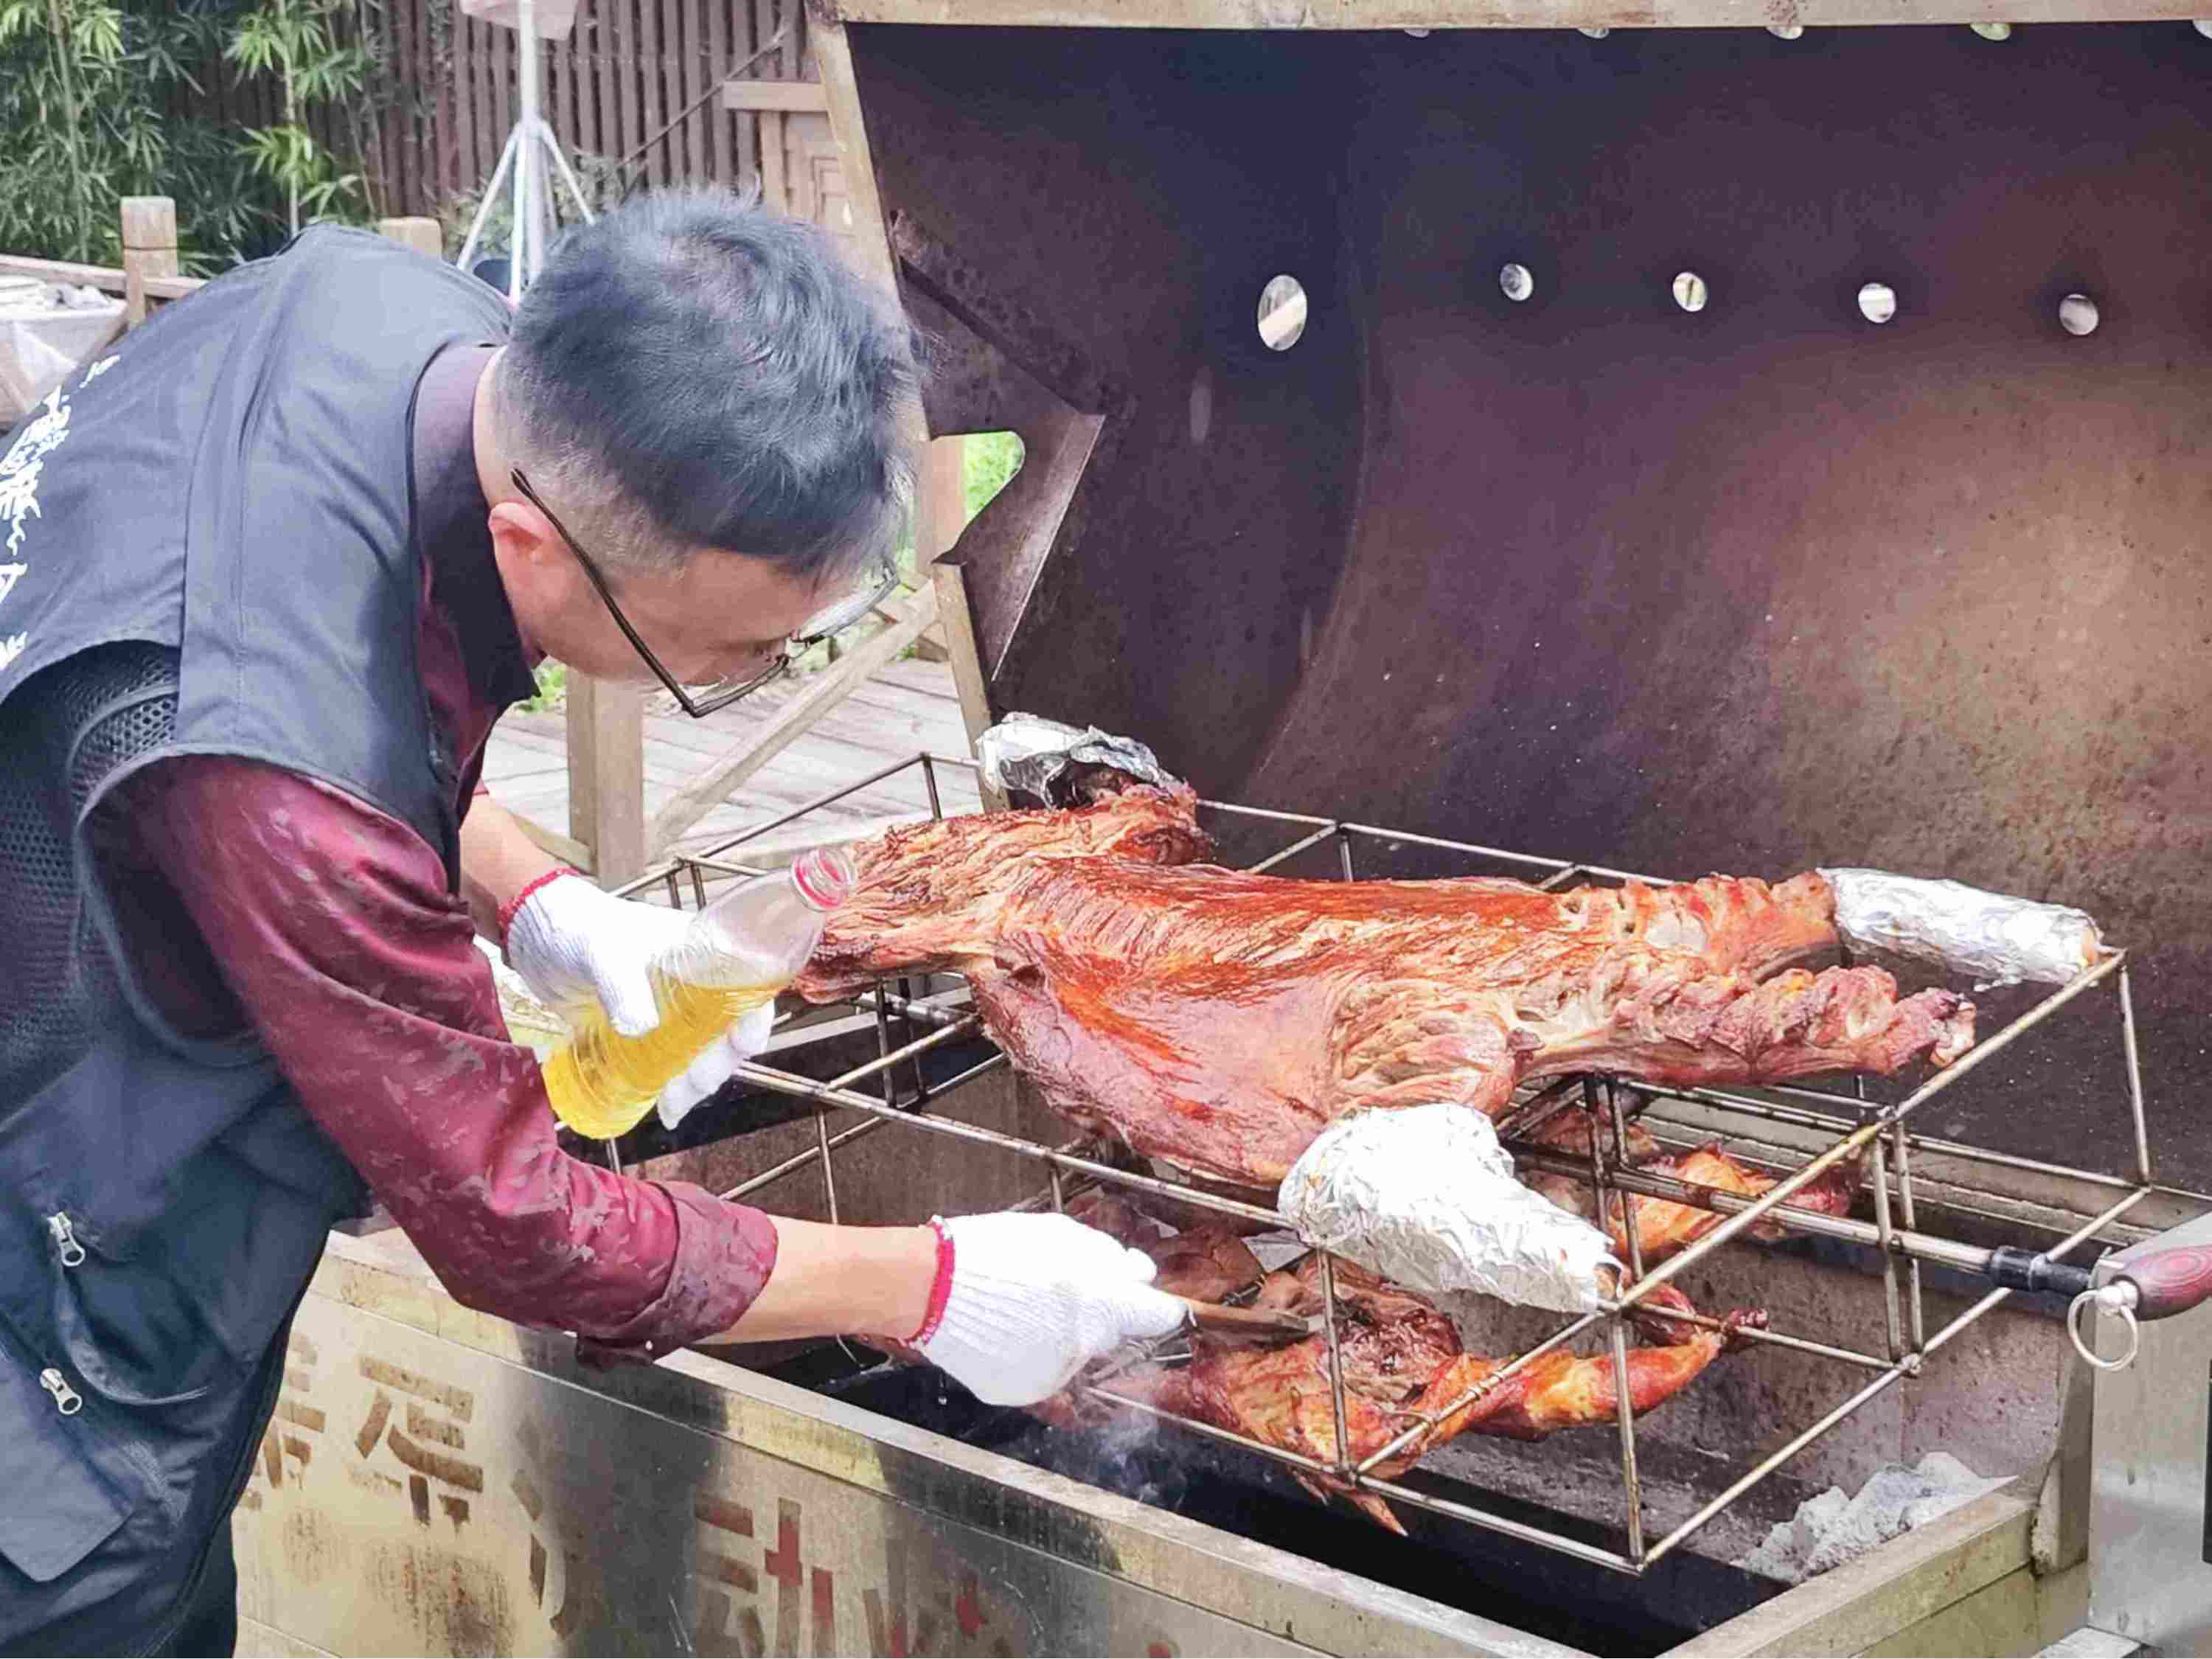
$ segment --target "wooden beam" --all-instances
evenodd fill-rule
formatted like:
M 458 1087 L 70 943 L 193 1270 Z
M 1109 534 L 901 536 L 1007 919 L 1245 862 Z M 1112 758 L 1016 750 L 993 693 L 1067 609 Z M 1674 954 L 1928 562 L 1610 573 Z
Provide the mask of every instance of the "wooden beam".
M 951 549 L 966 525 L 964 437 L 957 434 L 932 440 L 924 449 L 915 500 L 914 540 L 917 567 L 926 568 Z M 941 662 L 949 660 L 949 647 L 939 627 L 917 641 L 916 654 L 926 660 Z
M 443 260 L 443 240 L 441 228 L 434 218 L 416 216 L 384 218 L 377 221 L 377 231 L 380 235 L 410 247 L 433 258 Z
M 111 293 L 122 294 L 125 285 L 125 273 L 119 268 L 100 267 L 75 262 L 48 260 L 21 256 L 0 254 L 0 275 L 30 276 L 50 283 L 79 286 L 89 286 Z
M 126 197 L 120 200 L 120 240 L 125 285 L 125 314 L 127 325 L 134 328 L 144 321 L 147 313 L 147 280 L 158 277 L 175 277 L 179 273 L 178 235 L 173 198 L 164 197 Z
M 976 752 L 977 739 L 994 721 L 987 675 L 983 668 L 963 568 L 954 558 L 941 558 L 930 568 L 941 628 L 946 644 L 971 756 Z M 1004 811 L 1008 805 L 1006 796 L 979 778 L 981 801 L 985 811 Z
M 35 389 L 14 362 L 12 353 L 0 350 L 0 424 L 11 424 L 31 410 L 39 400 Z
M 850 233 L 861 271 L 892 293 L 897 292 L 896 268 L 880 199 L 867 125 L 861 106 L 849 43 L 843 27 L 834 15 L 842 5 L 827 4 L 810 16 L 808 33 L 814 60 L 827 96 L 829 119 L 838 147 L 853 222 Z
M 966 524 L 963 436 L 957 435 L 933 439 L 924 451 L 915 499 L 915 544 L 917 563 L 926 567 L 951 550 Z
M 785 705 L 764 727 L 749 736 L 744 744 L 719 759 L 671 800 L 653 822 L 649 841 L 653 858 L 662 857 L 674 842 L 884 665 L 891 661 L 937 619 L 938 596 L 934 588 L 924 588 L 908 605 L 902 619 L 860 643 L 837 663 L 805 683 L 805 689 Z
M 820 82 L 799 81 L 739 80 L 724 82 L 720 93 L 721 106 L 726 112 L 769 112 L 795 113 L 827 113 L 828 106 L 827 93 Z
M 568 681 L 566 715 L 570 795 L 569 836 L 591 848 L 592 872 L 602 884 L 617 884 L 641 872 L 646 866 L 642 716 L 645 693 L 639 688 L 593 681 L 572 672 Z
M 543 850 L 587 873 L 593 872 L 595 861 L 592 848 L 584 842 L 550 830 L 519 813 L 509 814 L 528 839 Z

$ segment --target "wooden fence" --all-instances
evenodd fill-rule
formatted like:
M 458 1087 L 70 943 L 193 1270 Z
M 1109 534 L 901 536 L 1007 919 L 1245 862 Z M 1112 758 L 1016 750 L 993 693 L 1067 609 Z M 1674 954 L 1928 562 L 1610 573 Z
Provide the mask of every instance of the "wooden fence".
M 808 218 L 815 216 L 793 168 L 793 119 L 822 109 L 807 65 L 806 19 L 802 0 L 585 0 L 568 39 L 542 43 L 543 112 L 566 148 L 591 172 L 618 165 L 641 184 L 762 182 L 772 201 Z M 519 110 L 515 34 L 465 16 L 451 0 L 386 0 L 375 19 L 380 71 L 371 91 L 377 117 L 364 159 L 383 214 L 434 214 L 452 199 L 474 194 L 489 175 Z M 750 98 L 723 90 L 732 76 L 787 85 Z

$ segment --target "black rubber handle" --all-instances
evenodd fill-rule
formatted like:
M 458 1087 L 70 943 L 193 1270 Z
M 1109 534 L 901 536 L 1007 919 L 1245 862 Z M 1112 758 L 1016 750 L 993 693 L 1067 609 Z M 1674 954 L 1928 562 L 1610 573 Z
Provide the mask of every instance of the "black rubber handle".
M 2091 1269 L 2057 1262 L 2039 1253 L 2007 1245 L 1993 1251 L 1986 1272 L 2000 1285 L 2014 1290 L 2056 1293 L 2070 1297 L 2091 1289 Z

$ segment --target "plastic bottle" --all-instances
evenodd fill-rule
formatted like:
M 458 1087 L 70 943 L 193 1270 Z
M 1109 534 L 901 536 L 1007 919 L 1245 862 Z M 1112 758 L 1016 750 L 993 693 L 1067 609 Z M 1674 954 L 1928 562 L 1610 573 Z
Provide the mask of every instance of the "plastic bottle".
M 608 1139 L 625 1133 L 642 1119 L 665 1088 L 738 1018 L 774 998 L 803 969 L 819 940 L 830 912 L 848 896 L 857 879 L 851 862 L 841 850 L 819 849 L 803 854 L 785 871 L 754 878 L 727 892 L 696 914 L 684 936 L 649 969 L 660 1022 L 642 1037 L 619 1034 L 596 1002 L 571 1016 L 576 1035 L 544 1063 L 544 1081 L 553 1109 L 562 1122 L 583 1135 Z

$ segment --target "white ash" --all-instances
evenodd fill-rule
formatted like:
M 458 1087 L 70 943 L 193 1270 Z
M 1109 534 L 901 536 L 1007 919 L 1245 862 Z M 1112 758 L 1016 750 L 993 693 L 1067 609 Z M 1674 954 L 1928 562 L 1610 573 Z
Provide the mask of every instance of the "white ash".
M 1739 1568 L 1795 1585 L 1865 1553 L 1878 1545 L 1929 1522 L 2008 1483 L 2009 1477 L 1983 1478 L 1948 1452 L 1928 1453 L 1917 1466 L 1887 1465 L 1876 1471 L 1854 1498 L 1835 1486 L 1806 1501 L 1791 1520 L 1774 1525 L 1765 1541 L 1734 1563 Z

